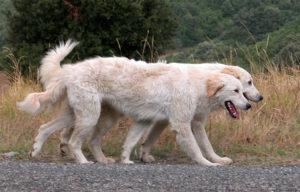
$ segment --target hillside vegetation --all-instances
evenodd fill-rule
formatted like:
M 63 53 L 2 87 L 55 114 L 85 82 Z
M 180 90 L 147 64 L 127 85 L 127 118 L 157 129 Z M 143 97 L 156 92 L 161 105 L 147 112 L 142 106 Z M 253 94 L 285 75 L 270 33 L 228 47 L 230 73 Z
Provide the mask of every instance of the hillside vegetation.
M 265 61 L 265 56 L 279 64 L 289 65 L 300 64 L 300 54 L 299 56 L 300 44 L 299 40 L 300 32 L 300 1 L 294 0 L 273 1 L 269 0 L 262 0 L 258 1 L 248 0 L 203 0 L 175 1 L 171 1 L 173 8 L 179 16 L 179 26 L 175 39 L 175 49 L 177 49 L 174 54 L 168 54 L 167 59 L 171 61 L 192 62 L 222 61 L 244 66 L 250 64 L 247 59 L 250 54 L 257 65 L 263 65 Z
M 6 15 L 7 11 L 11 10 L 12 12 L 13 8 L 13 7 L 10 0 L 1 0 L 0 3 L 0 47 L 1 47 L 6 44 L 6 40 L 8 31 L 7 20 Z
M 78 59 L 96 55 L 120 55 L 147 60 L 155 60 L 159 54 L 168 61 L 183 62 L 200 62 L 219 61 L 249 67 L 249 57 L 258 65 L 263 66 L 267 58 L 273 60 L 275 64 L 286 65 L 299 65 L 300 59 L 300 0 L 261 0 L 257 1 L 249 0 L 190 0 L 184 1 L 176 0 L 152 1 L 148 0 L 138 1 L 118 1 L 118 3 L 108 3 L 104 1 L 100 1 L 96 4 L 87 1 L 59 0 L 51 1 L 43 0 L 32 3 L 32 0 L 2 0 L 0 4 L 0 45 L 10 47 L 15 55 L 23 59 L 22 71 L 29 72 L 28 68 L 35 69 L 39 64 L 40 57 L 52 44 L 56 44 L 60 40 L 71 37 L 81 41 L 80 48 L 70 59 Z M 10 69 L 9 61 L 5 59 L 5 54 L 2 54 L 0 68 Z
M 103 0 L 97 1 L 75 0 L 41 0 L 37 1 L 27 0 L 10 0 L 13 6 L 15 11 L 7 14 L 7 24 L 8 30 L 6 42 L 13 54 L 22 59 L 21 69 L 23 73 L 35 72 L 44 53 L 51 47 L 57 44 L 61 41 L 70 38 L 80 41 L 79 46 L 72 53 L 69 59 L 74 61 L 98 55 L 107 56 L 125 56 L 131 58 L 141 59 L 149 61 L 157 58 L 157 51 L 162 49 L 168 46 L 176 30 L 169 30 L 176 27 L 176 23 L 173 19 L 173 12 L 166 0 L 148 0 L 126 1 L 111 1 Z M 2 67 L 6 69 L 10 69 L 10 61 L 6 58 L 2 56 Z

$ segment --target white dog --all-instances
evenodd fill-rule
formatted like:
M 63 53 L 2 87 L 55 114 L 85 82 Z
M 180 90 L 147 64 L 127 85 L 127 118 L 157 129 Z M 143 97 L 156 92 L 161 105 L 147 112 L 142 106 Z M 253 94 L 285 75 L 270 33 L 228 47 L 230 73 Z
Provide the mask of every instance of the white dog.
M 170 65 L 181 67 L 187 66 L 192 67 L 204 69 L 218 71 L 227 74 L 229 74 L 239 79 L 242 84 L 243 88 L 243 93 L 246 98 L 251 101 L 257 102 L 262 101 L 263 97 L 256 88 L 253 83 L 253 80 L 250 74 L 244 69 L 237 66 L 230 66 L 222 64 L 216 63 L 191 64 L 188 63 L 170 63 Z M 226 157 L 222 158 L 215 153 L 205 131 L 205 127 L 207 116 L 201 118 L 201 122 L 197 122 L 199 124 L 194 126 L 193 132 L 202 152 L 206 158 L 213 162 L 216 162 L 222 164 L 229 164 L 233 161 Z M 152 127 L 148 132 L 145 140 L 142 144 L 140 151 L 140 157 L 143 162 L 152 162 L 156 159 L 150 154 L 151 148 L 162 132 L 167 126 L 169 122 L 159 122 Z M 124 149 L 128 151 L 123 158 L 128 158 L 128 153 L 130 154 L 132 148 L 124 145 Z M 196 124 L 197 120 L 192 123 Z M 127 140 L 130 142 L 130 139 Z
M 170 63 L 179 67 L 184 66 L 195 67 L 203 69 L 213 70 L 232 75 L 239 79 L 243 86 L 243 94 L 249 100 L 257 102 L 264 99 L 254 86 L 252 78 L 250 74 L 242 68 L 235 66 L 230 66 L 216 63 L 194 64 L 188 64 Z M 119 121 L 123 117 L 121 113 L 115 110 L 108 105 L 106 105 L 101 107 L 107 110 L 111 113 L 101 116 L 101 121 L 98 126 L 98 131 L 102 130 L 100 135 L 95 133 L 90 145 L 98 151 L 101 151 L 94 157 L 100 162 L 112 162 L 112 160 L 105 157 L 98 145 L 99 145 L 101 138 L 105 132 Z M 205 128 L 206 116 L 201 119 L 202 122 L 198 122 L 196 126 L 197 120 L 193 120 L 194 125 L 193 132 L 204 156 L 212 162 L 223 164 L 229 164 L 233 161 L 230 158 L 218 156 L 214 151 L 205 132 Z M 168 121 L 159 121 L 147 128 L 149 131 L 145 141 L 142 145 L 140 152 L 141 160 L 145 162 L 151 162 L 155 160 L 153 156 L 150 153 L 151 148 L 154 143 L 162 131 L 166 128 L 169 123 Z M 129 160 L 130 154 L 132 149 L 141 136 L 142 132 L 138 128 L 145 129 L 133 123 L 123 148 L 123 152 L 121 158 L 123 163 L 134 163 Z M 69 124 L 66 129 L 62 132 L 61 143 L 61 151 L 64 155 L 66 147 L 72 132 L 72 124 Z M 65 120 L 59 117 L 52 122 L 57 124 L 61 123 Z
M 238 113 L 234 106 L 244 109 L 250 108 L 250 105 L 243 95 L 243 88 L 240 82 L 232 76 L 218 72 L 209 71 L 192 67 L 177 67 L 163 64 L 149 65 L 124 58 L 96 58 L 83 61 L 73 65 L 65 65 L 61 69 L 59 63 L 73 48 L 77 44 L 68 42 L 66 44 L 48 53 L 42 62 L 41 73 L 41 79 L 46 87 L 46 91 L 41 93 L 33 93 L 28 95 L 23 102 L 18 103 L 19 108 L 27 112 L 36 113 L 41 111 L 45 106 L 54 104 L 67 96 L 68 104 L 73 110 L 75 118 L 75 127 L 69 142 L 69 146 L 72 152 L 80 163 L 86 163 L 88 162 L 82 153 L 81 148 L 81 144 L 97 123 L 101 112 L 101 105 L 107 103 L 115 109 L 134 118 L 138 127 L 136 130 L 143 130 L 143 127 L 151 126 L 152 122 L 168 121 L 177 135 L 177 142 L 190 157 L 197 162 L 204 165 L 218 165 L 215 163 L 211 163 L 203 157 L 192 132 L 191 126 L 195 120 L 201 122 L 202 117 L 206 115 L 210 111 L 221 106 L 226 107 L 230 114 L 234 117 L 238 117 Z

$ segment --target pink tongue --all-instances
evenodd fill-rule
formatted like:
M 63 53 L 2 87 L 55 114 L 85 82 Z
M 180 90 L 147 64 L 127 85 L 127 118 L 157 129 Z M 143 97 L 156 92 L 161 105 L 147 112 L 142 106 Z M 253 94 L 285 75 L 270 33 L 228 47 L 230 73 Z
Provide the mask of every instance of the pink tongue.
M 239 114 L 234 105 L 230 102 L 229 103 L 228 107 L 229 105 L 229 109 L 232 115 L 236 117 L 238 119 L 239 118 Z

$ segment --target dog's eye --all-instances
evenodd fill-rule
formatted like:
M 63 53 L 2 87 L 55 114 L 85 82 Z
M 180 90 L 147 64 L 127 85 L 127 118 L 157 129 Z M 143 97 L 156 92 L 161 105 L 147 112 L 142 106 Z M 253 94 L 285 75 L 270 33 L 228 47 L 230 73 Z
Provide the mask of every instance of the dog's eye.
M 239 93 L 239 90 L 237 89 L 235 89 L 234 92 Z
M 251 80 L 247 82 L 249 83 L 247 84 L 252 85 L 252 81 Z

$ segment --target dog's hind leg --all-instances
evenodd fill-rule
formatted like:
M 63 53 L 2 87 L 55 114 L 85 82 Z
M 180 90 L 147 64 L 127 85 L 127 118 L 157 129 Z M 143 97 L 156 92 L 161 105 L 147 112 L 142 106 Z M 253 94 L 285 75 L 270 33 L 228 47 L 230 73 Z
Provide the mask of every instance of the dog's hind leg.
M 118 123 L 120 119 L 123 115 L 109 106 L 107 105 L 103 105 L 102 108 L 101 114 L 94 132 L 89 143 L 90 143 L 91 150 L 95 158 L 98 162 L 105 163 L 113 163 L 116 161 L 112 158 L 105 157 L 101 147 L 101 140 L 108 130 Z
M 155 161 L 155 158 L 150 154 L 151 148 L 157 140 L 162 132 L 167 127 L 168 123 L 167 119 L 162 121 L 159 121 L 155 123 L 155 125 L 151 128 L 146 136 L 146 138 L 142 145 L 140 149 L 140 157 L 141 161 L 148 163 Z
M 65 156 L 67 154 L 68 150 L 68 143 L 71 136 L 73 132 L 74 127 L 73 126 L 71 127 L 65 128 L 61 131 L 60 138 L 60 143 L 59 148 L 60 146 L 60 152 L 61 156 Z M 72 125 L 74 124 L 73 122 Z
M 192 122 L 192 130 L 194 134 L 198 144 L 205 157 L 211 161 L 215 163 L 218 163 L 224 165 L 233 163 L 232 162 L 232 160 L 230 158 L 226 157 L 221 157 L 215 153 L 206 133 L 205 128 L 205 124 L 206 118 L 202 120 L 200 119 L 195 118 Z
M 82 152 L 82 144 L 83 142 L 91 132 L 93 132 L 99 118 L 101 110 L 101 99 L 98 94 L 94 93 L 89 93 L 83 96 L 81 90 L 75 89 L 73 90 L 69 88 L 68 97 L 70 105 L 73 108 L 75 117 L 75 124 L 73 132 L 68 144 L 71 152 L 79 163 L 90 163 L 85 157 Z
M 204 158 L 199 147 L 193 134 L 191 128 L 190 122 L 184 123 L 173 123 L 171 122 L 172 131 L 173 129 L 176 133 L 176 138 L 177 142 L 180 146 L 183 151 L 186 152 L 189 157 L 196 162 L 201 165 L 210 166 L 214 166 L 221 165 L 217 163 L 213 163 Z
M 134 162 L 130 160 L 130 155 L 133 148 L 138 142 L 141 138 L 147 128 L 149 128 L 152 124 L 152 122 L 150 121 L 136 121 L 130 128 L 127 136 L 123 146 L 123 150 L 121 156 L 121 163 L 128 164 L 133 164 Z
M 35 141 L 33 145 L 33 150 L 30 154 L 30 156 L 35 157 L 38 155 L 44 143 L 51 134 L 56 131 L 65 128 L 67 129 L 73 126 L 73 116 L 71 111 L 69 107 L 65 106 L 64 107 L 64 108 L 57 118 L 47 123 L 42 125 L 39 129 L 38 135 L 35 137 Z

